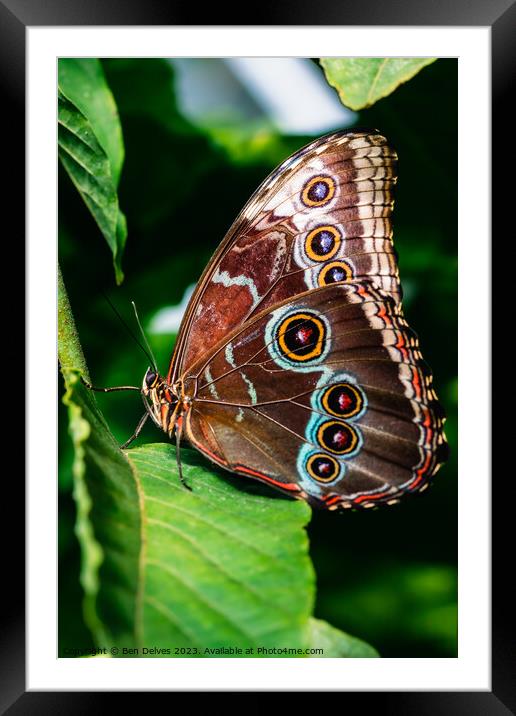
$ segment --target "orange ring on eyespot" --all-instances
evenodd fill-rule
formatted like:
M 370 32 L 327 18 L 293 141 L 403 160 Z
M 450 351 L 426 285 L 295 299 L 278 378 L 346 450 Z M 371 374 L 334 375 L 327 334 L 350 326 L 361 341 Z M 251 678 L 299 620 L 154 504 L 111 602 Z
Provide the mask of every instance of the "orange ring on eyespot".
M 336 183 L 334 179 L 327 175 L 317 175 L 306 182 L 302 190 L 301 199 L 304 205 L 310 207 L 320 207 L 330 202 L 335 195 L 336 187 Z M 318 193 L 322 196 L 318 198 Z
M 354 275 L 352 267 L 348 262 L 341 260 L 337 261 L 334 261 L 323 267 L 319 273 L 318 278 L 318 282 L 319 286 L 331 285 L 333 283 L 348 283 L 353 279 Z M 328 280 L 328 274 L 334 269 L 341 269 L 345 276 L 346 277 L 336 281 L 334 280 Z
M 327 420 L 318 427 L 317 434 L 317 442 L 323 448 L 335 454 L 343 455 L 351 453 L 356 447 L 359 440 L 358 435 L 354 429 L 346 423 L 336 420 Z M 342 447 L 338 447 L 338 440 L 342 440 L 344 437 L 338 437 L 339 433 L 343 436 L 347 436 L 347 444 Z
M 334 416 L 344 418 L 351 418 L 358 414 L 363 410 L 364 402 L 364 398 L 362 392 L 352 384 L 348 383 L 336 383 L 325 390 L 321 399 L 322 405 L 325 411 Z M 333 392 L 340 389 L 342 391 L 349 391 L 352 396 L 350 409 L 346 409 L 346 405 L 338 412 L 335 408 L 330 405 L 330 400 Z
M 340 475 L 341 467 L 337 460 L 333 456 L 323 453 L 316 453 L 311 455 L 310 455 L 306 463 L 306 469 L 310 477 L 321 483 L 329 483 L 335 480 Z M 331 471 L 326 476 L 316 473 L 317 468 L 320 473 L 324 467 L 324 463 L 329 464 L 329 468 Z
M 281 352 L 289 359 L 302 362 L 310 360 L 319 357 L 322 353 L 324 349 L 324 342 L 326 334 L 326 330 L 323 322 L 313 314 L 305 313 L 297 313 L 287 317 L 280 325 L 278 329 L 277 336 L 278 345 Z M 305 354 L 296 353 L 287 342 L 293 335 L 286 337 L 287 332 L 294 327 L 291 325 L 296 321 L 301 321 L 301 326 L 303 330 L 317 330 L 317 335 L 313 337 L 310 334 L 307 339 L 310 347 L 313 344 L 312 350 Z
M 338 251 L 340 247 L 342 239 L 341 232 L 336 227 L 329 225 L 322 225 L 315 228 L 307 234 L 305 241 L 305 251 L 308 257 L 313 260 L 319 262 L 323 262 L 332 258 Z M 334 241 L 332 248 L 325 254 L 317 253 L 314 249 L 312 245 L 313 240 L 320 234 L 324 233 L 330 234 L 330 238 Z

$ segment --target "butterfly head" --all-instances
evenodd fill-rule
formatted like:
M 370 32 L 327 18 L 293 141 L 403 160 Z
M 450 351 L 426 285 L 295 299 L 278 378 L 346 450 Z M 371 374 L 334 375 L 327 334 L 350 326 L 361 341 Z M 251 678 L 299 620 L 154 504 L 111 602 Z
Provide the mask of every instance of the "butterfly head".
M 174 390 L 167 383 L 165 378 L 161 376 L 155 367 L 149 367 L 144 375 L 141 392 L 147 411 L 157 426 L 161 428 L 170 435 L 173 430 L 178 411 L 176 409 L 179 402 Z
M 145 373 L 143 381 L 142 390 L 145 394 L 149 394 L 153 390 L 157 388 L 159 384 L 163 383 L 163 378 L 159 374 L 153 367 L 149 367 Z

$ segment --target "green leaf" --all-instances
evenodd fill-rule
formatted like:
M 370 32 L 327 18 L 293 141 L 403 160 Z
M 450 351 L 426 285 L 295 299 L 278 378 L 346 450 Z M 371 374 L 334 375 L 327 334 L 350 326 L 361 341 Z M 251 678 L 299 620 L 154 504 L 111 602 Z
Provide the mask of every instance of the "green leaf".
M 124 157 L 124 147 L 121 126 L 117 106 L 111 91 L 106 81 L 101 62 L 97 59 L 91 58 L 78 59 L 66 58 L 58 60 L 58 84 L 59 90 L 87 119 L 97 139 L 109 158 L 114 185 L 118 185 Z
M 79 110 L 63 96 L 58 96 L 58 119 L 59 125 L 58 134 L 59 156 L 64 167 L 94 217 L 112 252 L 117 283 L 122 283 L 121 257 L 125 244 L 127 233 L 125 218 L 119 208 L 117 192 L 112 179 L 109 159 L 97 140 L 89 123 Z
M 325 73 L 327 80 L 338 92 L 342 103 L 353 110 L 359 110 L 372 105 L 380 99 L 390 94 L 401 84 L 412 78 L 424 67 L 435 61 L 436 58 L 321 58 L 320 61 Z
M 123 159 L 123 147 L 120 125 L 114 101 L 103 76 L 99 61 L 60 60 L 59 67 L 58 115 L 58 140 L 60 160 L 93 216 L 112 251 L 116 280 L 119 285 L 123 279 L 121 260 L 127 237 L 126 219 L 119 207 L 117 186 Z
M 333 627 L 326 622 L 318 619 L 312 618 L 310 621 L 310 641 L 312 648 L 323 649 L 323 654 L 313 654 L 310 658 L 371 658 L 379 656 L 378 652 L 371 646 L 363 641 L 347 634 Z
M 204 653 L 205 648 L 231 647 L 252 648 L 254 657 L 258 648 L 301 648 L 306 645 L 306 622 L 311 612 L 313 600 L 313 571 L 307 555 L 308 543 L 303 528 L 310 516 L 309 508 L 304 504 L 271 497 L 240 488 L 238 479 L 225 479 L 207 468 L 206 462 L 192 451 L 182 450 L 184 475 L 193 492 L 188 491 L 179 483 L 174 450 L 170 444 L 154 444 L 130 450 L 127 454 L 141 489 L 146 548 L 142 563 L 144 582 L 141 609 L 141 633 L 144 643 L 160 646 L 196 647 L 201 655 L 221 655 Z

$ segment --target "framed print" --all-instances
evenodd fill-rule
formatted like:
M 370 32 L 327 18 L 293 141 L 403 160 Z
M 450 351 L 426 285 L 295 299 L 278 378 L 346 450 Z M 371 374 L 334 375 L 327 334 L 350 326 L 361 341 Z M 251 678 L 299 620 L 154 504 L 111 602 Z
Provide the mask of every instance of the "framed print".
M 445 713 L 504 709 L 514 696 L 504 677 L 503 632 L 491 627 L 489 312 L 490 87 L 503 89 L 508 57 L 498 48 L 508 17 L 469 19 L 466 27 L 442 27 L 444 17 L 362 28 L 362 16 L 332 26 L 269 24 L 251 27 L 175 25 L 153 7 L 146 18 L 133 6 L 122 22 L 115 13 L 88 20 L 19 15 L 14 7 L 5 9 L 11 72 L 4 83 L 14 99 L 25 74 L 27 92 L 27 634 L 24 660 L 7 686 L 6 706 L 16 713 L 46 697 L 73 702 L 71 691 L 342 691 L 368 699 L 382 692 L 390 709 L 411 711 L 423 699 Z M 20 63 L 22 42 L 26 43 L 25 73 Z M 56 335 L 60 370 L 56 380 Z
M 77 411 L 97 437 L 103 433 L 100 408 L 125 452 L 85 439 L 62 437 L 61 491 L 71 482 L 83 562 L 94 548 L 103 559 L 89 569 L 99 588 L 84 587 L 94 618 L 67 597 L 60 600 L 60 658 L 89 654 L 182 657 L 266 657 L 316 655 L 332 658 L 407 656 L 453 658 L 457 655 L 455 462 L 447 453 L 456 453 L 456 244 L 456 144 L 457 60 L 404 60 L 358 59 L 234 58 L 58 59 L 59 114 L 60 358 L 66 387 L 61 424 L 74 435 Z M 126 289 L 138 308 L 141 335 L 120 315 L 127 331 L 101 359 L 113 367 L 103 376 L 101 367 L 84 368 L 84 380 L 104 386 L 127 386 L 124 364 L 135 346 L 147 364 L 140 404 L 138 385 L 101 389 L 97 402 L 76 381 L 72 366 L 82 364 L 80 336 L 89 334 L 107 348 L 103 327 L 118 319 L 111 298 L 89 292 L 101 273 L 103 244 L 91 246 L 90 221 L 82 201 L 75 205 L 77 188 L 98 223 L 102 174 L 91 165 L 85 185 L 84 170 L 93 160 L 78 141 L 84 117 L 96 118 L 84 101 L 85 88 L 94 77 L 102 81 L 89 97 L 110 89 L 124 128 L 125 176 L 134 178 L 118 190 L 121 222 L 133 227 L 134 257 L 117 245 L 106 271 L 121 302 Z M 381 71 L 408 72 L 394 120 L 372 108 L 360 112 L 360 123 L 383 131 L 355 128 L 361 98 L 348 100 L 355 112 L 344 109 L 326 81 L 338 83 L 342 74 Z M 408 267 L 401 282 L 391 238 L 397 156 L 418 181 L 409 181 L 413 194 L 398 192 L 398 248 Z M 435 384 L 409 321 L 411 313 L 427 335 L 443 374 Z M 432 524 L 435 511 L 442 511 L 443 526 L 428 549 L 403 545 L 404 537 Z M 420 197 L 449 181 L 439 212 L 420 222 Z M 119 579 L 122 572 L 135 595 L 122 626 Z M 214 246 L 218 217 L 228 224 L 228 213 L 238 217 L 219 250 Z M 362 626 L 385 621 L 389 600 L 396 601 L 395 632 Z M 437 297 L 425 331 L 420 304 L 433 292 L 444 302 L 439 314 Z M 431 499 L 410 500 L 410 496 L 425 491 L 446 461 Z M 417 130 L 396 126 L 418 101 L 422 106 L 412 120 Z M 444 122 L 423 121 L 439 96 Z M 343 512 L 349 512 L 350 550 L 341 542 Z M 243 194 L 262 181 L 264 163 L 271 173 L 247 204 Z M 438 172 L 422 158 L 443 150 Z M 378 609 L 365 614 L 366 595 L 376 594 Z M 129 510 L 123 532 L 113 512 Z M 93 468 L 107 459 L 116 461 L 119 470 Z M 383 532 L 391 534 L 392 547 L 377 547 Z M 267 87 L 275 105 L 258 105 Z M 96 305 L 92 326 L 79 319 Z M 436 625 L 427 635 L 420 625 L 426 618 Z M 383 507 L 372 523 L 363 513 Z M 363 603 L 355 622 L 353 599 Z M 192 220 L 200 207 L 207 223 Z M 97 518 L 92 496 L 96 494 L 102 517 Z M 86 629 L 82 638 L 69 624 Z M 433 266 L 428 286 L 422 277 Z M 413 156 L 413 144 L 426 147 Z M 106 492 L 116 504 L 103 504 Z M 132 409 L 134 426 L 125 422 Z

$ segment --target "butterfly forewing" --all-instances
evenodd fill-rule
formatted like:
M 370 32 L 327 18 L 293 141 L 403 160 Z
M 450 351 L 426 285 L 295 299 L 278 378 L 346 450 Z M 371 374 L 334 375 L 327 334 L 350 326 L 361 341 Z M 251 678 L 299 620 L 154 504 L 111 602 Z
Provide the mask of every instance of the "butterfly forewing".
M 230 331 L 269 306 L 310 289 L 340 281 L 351 283 L 370 278 L 388 294 L 399 300 L 399 283 L 391 236 L 392 189 L 396 179 L 396 154 L 379 133 L 355 132 L 339 132 L 320 139 L 296 153 L 269 176 L 247 204 L 208 266 L 193 297 L 183 323 L 168 377 L 170 383 L 220 341 Z

